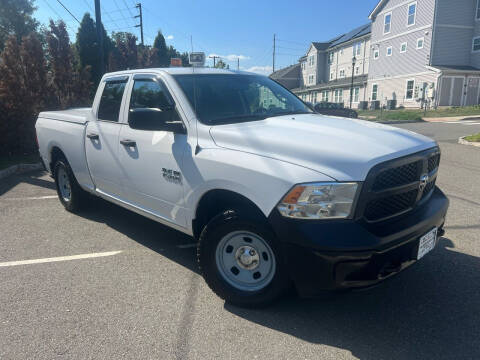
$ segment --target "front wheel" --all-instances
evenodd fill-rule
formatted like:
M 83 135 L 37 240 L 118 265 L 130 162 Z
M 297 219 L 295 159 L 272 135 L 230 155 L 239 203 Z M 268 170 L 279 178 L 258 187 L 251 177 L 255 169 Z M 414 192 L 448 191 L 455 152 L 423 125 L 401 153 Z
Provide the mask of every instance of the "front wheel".
M 198 245 L 198 261 L 203 275 L 210 288 L 220 297 L 233 304 L 246 307 L 258 307 L 265 306 L 277 299 L 283 294 L 290 284 L 275 236 L 271 230 L 263 222 L 246 219 L 234 211 L 228 211 L 214 218 L 203 230 Z

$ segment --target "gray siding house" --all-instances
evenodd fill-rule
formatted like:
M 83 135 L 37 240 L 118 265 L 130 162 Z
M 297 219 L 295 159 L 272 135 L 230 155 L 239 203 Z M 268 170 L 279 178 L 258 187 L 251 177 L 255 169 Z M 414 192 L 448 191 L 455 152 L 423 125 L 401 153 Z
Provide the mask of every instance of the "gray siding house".
M 313 42 L 304 57 L 300 58 L 301 71 L 300 86 L 292 91 L 303 99 L 312 103 L 323 102 L 334 102 L 349 105 L 352 77 L 354 85 L 352 99 L 353 107 L 357 107 L 360 101 L 366 100 L 367 75 L 369 66 L 370 49 L 370 36 L 371 24 L 366 24 L 326 42 Z
M 299 87 L 301 83 L 300 76 L 301 76 L 300 65 L 299 63 L 292 65 L 274 72 L 268 76 L 272 79 L 276 81 L 288 89 L 291 89 Z
M 457 106 L 479 104 L 480 72 L 480 9 L 478 0 L 418 0 L 414 1 L 394 0 L 381 0 L 369 16 L 372 21 L 371 50 L 371 63 L 368 79 L 368 97 L 370 101 L 379 100 L 382 104 L 389 100 L 396 100 L 398 105 L 409 107 L 418 107 L 425 103 L 419 99 L 428 100 L 430 105 L 443 106 Z

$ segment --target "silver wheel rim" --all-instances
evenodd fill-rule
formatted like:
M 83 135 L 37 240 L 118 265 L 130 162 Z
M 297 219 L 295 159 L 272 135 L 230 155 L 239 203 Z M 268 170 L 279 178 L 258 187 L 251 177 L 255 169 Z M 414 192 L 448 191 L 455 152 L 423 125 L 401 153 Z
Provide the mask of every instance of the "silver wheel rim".
M 274 276 L 276 268 L 276 261 L 272 250 L 266 241 L 258 235 L 247 231 L 235 231 L 224 236 L 220 241 L 216 249 L 216 262 L 217 268 L 222 277 L 231 285 L 237 289 L 244 291 L 257 291 L 266 287 L 272 280 Z
M 63 167 L 59 167 L 57 171 L 57 177 L 58 185 L 60 192 L 61 195 L 65 202 L 66 201 L 70 201 L 71 199 L 71 188 L 70 181 L 69 179 L 66 171 Z

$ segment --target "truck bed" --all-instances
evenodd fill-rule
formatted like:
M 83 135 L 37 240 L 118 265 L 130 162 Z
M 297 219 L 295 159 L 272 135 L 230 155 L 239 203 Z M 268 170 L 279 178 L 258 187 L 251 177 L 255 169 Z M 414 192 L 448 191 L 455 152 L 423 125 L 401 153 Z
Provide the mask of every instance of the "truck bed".
M 87 123 L 88 115 L 92 110 L 92 108 L 73 108 L 65 110 L 57 111 L 49 111 L 41 112 L 38 117 L 43 118 L 70 122 L 83 124 Z
M 41 112 L 38 117 L 36 124 L 36 130 L 40 154 L 47 169 L 52 173 L 51 164 L 52 149 L 56 147 L 64 153 L 68 161 L 76 176 L 77 180 L 82 187 L 92 189 L 93 185 L 88 169 L 85 150 L 85 137 L 86 125 L 91 117 L 92 108 L 74 108 L 60 111 L 51 111 Z

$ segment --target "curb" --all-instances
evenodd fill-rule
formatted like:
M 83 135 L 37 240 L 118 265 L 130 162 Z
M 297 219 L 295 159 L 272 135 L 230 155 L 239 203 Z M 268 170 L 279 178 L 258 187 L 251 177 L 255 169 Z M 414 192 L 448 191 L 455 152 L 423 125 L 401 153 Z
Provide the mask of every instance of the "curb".
M 30 164 L 19 164 L 11 166 L 3 170 L 0 170 L 0 179 L 2 179 L 9 176 L 13 174 L 20 174 L 31 171 L 43 169 L 43 165 L 39 162 L 40 163 Z
M 386 124 L 396 124 L 413 123 L 422 123 L 426 121 L 422 120 L 392 120 L 390 121 L 376 121 L 377 123 Z
M 380 120 L 370 119 L 362 117 L 359 117 L 358 120 L 370 121 L 371 122 L 383 124 L 395 124 L 414 123 L 419 123 L 426 122 L 426 121 L 422 119 L 402 120 Z
M 472 142 L 465 140 L 466 135 L 465 137 L 461 137 L 458 139 L 458 143 L 463 145 L 467 145 L 471 146 L 480 147 L 480 142 Z

